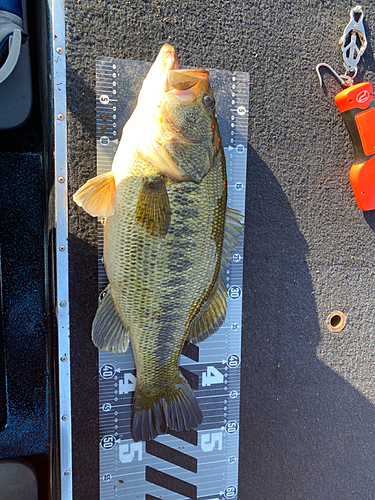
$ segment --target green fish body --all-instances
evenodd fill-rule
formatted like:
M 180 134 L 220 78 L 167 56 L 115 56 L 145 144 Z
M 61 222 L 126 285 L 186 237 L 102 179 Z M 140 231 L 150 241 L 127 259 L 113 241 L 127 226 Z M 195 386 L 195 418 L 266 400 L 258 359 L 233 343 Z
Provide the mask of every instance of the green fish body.
M 242 233 L 241 214 L 227 207 L 226 167 L 208 74 L 203 70 L 179 70 L 173 46 L 164 45 L 143 86 L 136 110 L 125 127 L 111 172 L 88 181 L 76 194 L 74 200 L 93 215 L 106 216 L 104 231 L 104 260 L 109 284 L 93 323 L 92 337 L 96 347 L 113 352 L 124 352 L 131 341 L 137 372 L 137 382 L 132 405 L 132 436 L 135 441 L 152 439 L 169 429 L 179 431 L 198 427 L 202 421 L 202 413 L 193 391 L 179 369 L 179 358 L 185 342 L 200 342 L 216 331 L 226 318 L 227 294 L 222 275 Z M 149 125 L 143 132 L 141 141 L 137 135 L 137 118 L 141 123 L 143 114 L 149 115 Z M 154 94 L 145 107 L 141 99 L 147 92 Z M 160 80 L 155 90 L 155 72 Z M 154 82 L 150 86 L 150 74 Z

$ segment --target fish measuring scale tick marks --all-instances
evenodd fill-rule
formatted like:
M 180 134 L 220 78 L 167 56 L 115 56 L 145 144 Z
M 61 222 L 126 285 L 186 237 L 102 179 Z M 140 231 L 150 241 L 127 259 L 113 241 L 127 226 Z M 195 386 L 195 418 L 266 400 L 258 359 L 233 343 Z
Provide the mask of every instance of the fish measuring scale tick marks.
M 225 361 L 230 353 L 240 353 L 241 311 L 241 299 L 228 301 L 227 321 L 209 341 L 194 345 L 184 345 L 181 361 L 182 367 L 189 368 L 198 378 L 197 395 L 204 414 L 204 424 L 197 431 L 169 432 L 180 439 L 172 442 L 167 433 L 158 439 L 174 449 L 182 450 L 199 460 L 197 473 L 190 475 L 189 482 L 193 484 L 198 498 L 210 500 L 227 497 L 235 498 L 238 468 L 238 432 L 229 434 L 225 431 L 226 419 L 238 421 L 239 401 L 239 370 L 224 372 Z M 100 437 L 111 434 L 121 438 L 121 443 L 110 451 L 100 448 L 100 498 L 111 496 L 118 477 L 124 480 L 124 484 L 116 484 L 118 497 L 151 499 L 167 496 L 174 500 L 181 497 L 179 493 L 173 493 L 173 477 L 189 478 L 176 464 L 164 462 L 145 453 L 137 453 L 140 443 L 134 443 L 130 436 L 131 399 L 136 383 L 134 359 L 130 349 L 122 356 L 103 351 L 99 352 L 100 366 L 112 364 L 116 371 L 121 370 L 118 376 L 121 386 L 116 392 L 116 385 L 105 387 L 108 382 L 99 375 L 99 391 L 100 409 L 107 402 L 112 402 L 112 409 L 109 413 L 99 410 L 100 426 Z M 218 70 L 210 70 L 210 77 L 218 100 L 217 107 L 224 145 L 233 144 L 234 148 L 224 146 L 229 175 L 228 194 L 234 207 L 243 211 L 244 203 L 246 163 L 246 138 L 241 131 L 247 129 L 247 119 L 235 113 L 230 116 L 226 110 L 240 106 L 248 107 L 248 95 L 235 81 L 248 80 L 248 75 Z M 127 117 L 131 114 L 125 88 L 139 88 L 135 75 L 143 79 L 149 67 L 148 63 L 102 58 L 97 60 L 97 82 L 102 82 L 102 76 L 112 72 L 112 67 L 117 65 L 119 76 L 117 89 L 121 89 L 117 106 L 117 114 Z M 242 286 L 242 262 L 243 250 L 241 244 L 225 274 L 226 288 Z M 103 148 L 99 129 L 97 138 L 98 156 L 98 173 L 105 173 L 112 163 L 108 160 L 116 149 L 117 141 L 112 141 Z M 98 244 L 99 258 L 98 291 L 103 290 L 107 283 L 102 260 L 102 224 L 98 224 L 99 240 Z M 145 465 L 170 473 L 157 485 L 149 480 L 161 478 L 152 474 L 145 475 Z M 198 371 L 194 368 L 199 360 L 194 357 L 188 359 L 185 354 L 193 348 L 199 349 L 203 365 Z M 193 448 L 187 448 L 180 440 L 182 435 L 192 433 L 197 437 Z M 101 93 L 111 94 L 103 83 L 97 91 L 98 104 Z M 217 462 L 218 466 L 207 475 L 206 471 L 213 459 Z M 112 102 L 104 109 L 98 105 L 98 115 L 112 109 Z M 202 389 L 202 369 L 209 384 Z M 213 368 L 224 374 L 225 387 L 219 383 L 221 377 Z M 237 154 L 238 143 L 245 149 L 242 155 Z M 234 186 L 242 182 L 242 189 L 239 193 Z M 119 131 L 124 123 L 119 122 L 116 127 Z M 129 87 L 124 87 L 124 82 L 129 82 Z M 229 129 L 232 120 L 235 126 Z M 212 420 L 213 411 L 217 417 Z M 135 454 L 128 452 L 135 449 Z M 187 491 L 183 498 L 188 498 Z
M 155 130 L 158 110 L 151 108 L 157 97 L 151 97 L 149 137 L 130 143 L 136 139 L 133 131 L 139 127 L 137 110 L 149 88 L 149 80 L 145 79 L 137 107 L 124 130 L 113 164 L 112 174 L 99 181 L 101 189 L 97 192 L 95 182 L 77 192 L 74 199 L 84 207 L 93 206 L 98 214 L 104 208 L 108 213 L 104 230 L 104 260 L 109 281 L 108 298 L 98 307 L 97 318 L 103 318 L 100 339 L 93 327 L 93 341 L 101 348 L 105 327 L 111 340 L 104 339 L 107 350 L 118 352 L 119 346 L 126 344 L 114 340 L 117 334 L 130 337 L 137 368 L 137 385 L 133 400 L 133 438 L 149 439 L 168 429 L 181 430 L 195 427 L 201 423 L 201 411 L 193 393 L 178 369 L 179 356 L 186 338 L 194 337 L 197 341 L 202 340 L 199 329 L 191 330 L 192 319 L 199 316 L 210 335 L 218 328 L 217 315 L 225 317 L 226 291 L 219 276 L 228 259 L 223 254 L 224 245 L 229 256 L 235 248 L 242 229 L 240 213 L 226 217 L 226 183 L 225 156 L 216 134 L 217 144 L 213 146 L 212 121 L 213 111 L 206 109 L 203 100 L 206 91 L 210 94 L 207 72 L 191 70 L 178 72 L 178 88 L 165 92 L 165 84 L 176 78 L 177 61 L 173 48 L 164 45 L 151 71 L 160 66 L 160 81 L 156 83 L 156 95 L 160 94 L 162 103 L 167 102 L 171 118 L 168 123 L 168 135 L 173 121 L 177 124 L 179 136 L 174 139 L 169 136 L 164 144 L 160 139 L 164 130 Z M 222 234 L 213 235 L 214 218 L 219 212 L 215 208 L 225 194 L 225 202 L 219 207 Z M 113 331 L 110 322 L 111 315 L 121 319 L 124 328 Z M 200 169 L 193 169 L 197 150 L 205 151 Z M 149 184 L 152 193 L 140 194 L 145 177 L 153 180 Z M 193 114 L 201 116 L 195 129 Z M 177 294 L 171 293 L 171 283 L 175 283 Z M 202 133 L 203 124 L 207 124 L 207 131 Z M 219 162 L 212 161 L 215 156 L 221 158 Z M 187 113 L 180 113 L 180 109 L 189 109 Z M 222 150 L 220 155 L 216 154 L 218 148 Z M 154 189 L 159 184 L 163 190 Z M 153 314 L 143 314 L 147 309 Z M 186 132 L 186 140 L 180 136 Z M 133 249 L 141 249 L 141 254 Z

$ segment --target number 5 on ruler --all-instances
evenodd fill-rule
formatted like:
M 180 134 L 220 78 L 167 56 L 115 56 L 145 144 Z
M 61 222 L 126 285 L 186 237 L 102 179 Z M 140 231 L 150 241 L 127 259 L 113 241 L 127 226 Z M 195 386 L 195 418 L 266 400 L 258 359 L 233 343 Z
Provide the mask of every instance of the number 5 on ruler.
M 222 450 L 222 432 L 218 432 L 216 433 L 212 433 L 202 434 L 201 437 L 201 449 L 205 452 L 209 452 L 214 450 L 216 442 L 218 445 L 218 450 Z

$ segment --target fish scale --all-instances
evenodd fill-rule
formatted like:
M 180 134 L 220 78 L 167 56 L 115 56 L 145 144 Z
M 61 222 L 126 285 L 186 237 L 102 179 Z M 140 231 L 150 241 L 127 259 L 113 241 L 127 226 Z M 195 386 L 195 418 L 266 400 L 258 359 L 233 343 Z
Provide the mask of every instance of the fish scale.
M 139 175 L 139 165 L 136 160 L 133 180 L 118 184 L 115 206 L 115 215 L 107 219 L 104 232 L 105 253 L 104 258 L 113 295 L 124 321 L 130 328 L 130 335 L 138 369 L 138 380 L 140 388 L 155 385 L 162 388 L 171 384 L 177 376 L 176 366 L 191 317 L 190 304 L 194 301 L 198 303 L 201 296 L 207 294 L 207 285 L 213 278 L 213 268 L 219 263 L 215 243 L 212 237 L 212 231 L 202 232 L 201 228 L 212 227 L 214 223 L 214 213 L 208 209 L 215 204 L 218 196 L 222 195 L 222 171 L 219 165 L 212 169 L 199 185 L 191 183 L 171 184 L 168 191 L 172 212 L 171 226 L 165 239 L 160 239 L 147 233 L 135 220 L 136 201 L 143 180 Z M 179 286 L 177 296 L 174 287 L 170 282 L 176 275 L 190 286 Z M 150 307 L 162 313 L 151 319 L 148 312 Z M 126 241 L 133 241 L 137 251 L 140 245 L 142 252 L 133 252 Z M 165 359 L 170 359 L 170 372 L 164 371 Z M 155 372 L 158 376 L 150 381 L 149 374 Z M 122 203 L 123 199 L 130 200 L 130 205 Z M 221 220 L 222 226 L 225 215 L 222 209 Z M 142 164 L 142 173 L 146 169 Z
M 240 387 L 240 339 L 241 325 L 242 245 L 224 275 L 229 297 L 227 315 L 224 325 L 210 338 L 199 344 L 196 353 L 184 351 L 189 357 L 181 356 L 181 365 L 199 380 L 196 393 L 204 414 L 204 421 L 199 430 L 185 437 L 189 441 L 170 435 L 159 436 L 155 442 L 166 445 L 166 449 L 179 450 L 198 465 L 196 473 L 185 470 L 177 460 L 161 449 L 152 450 L 143 443 L 134 443 L 130 435 L 130 423 L 131 401 L 135 385 L 134 361 L 131 348 L 123 356 L 99 350 L 100 454 L 100 500 L 160 499 L 171 500 L 194 498 L 202 500 L 237 499 L 238 449 L 238 426 Z M 98 58 L 97 63 L 97 108 L 98 174 L 109 170 L 117 144 L 118 133 L 129 115 L 139 89 L 139 85 L 151 64 L 137 61 L 127 61 L 110 58 Z M 249 77 L 245 73 L 210 70 L 210 80 L 216 96 L 220 96 L 216 106 L 227 161 L 229 205 L 244 212 L 245 195 L 247 113 L 249 94 Z M 103 224 L 98 220 L 99 264 L 98 286 L 100 292 L 107 284 L 102 258 Z M 196 272 L 195 280 L 204 267 L 203 261 Z M 101 128 L 103 124 L 108 125 L 104 134 Z M 164 475 L 160 477 L 153 471 L 159 471 Z M 107 115 L 104 124 L 102 115 Z

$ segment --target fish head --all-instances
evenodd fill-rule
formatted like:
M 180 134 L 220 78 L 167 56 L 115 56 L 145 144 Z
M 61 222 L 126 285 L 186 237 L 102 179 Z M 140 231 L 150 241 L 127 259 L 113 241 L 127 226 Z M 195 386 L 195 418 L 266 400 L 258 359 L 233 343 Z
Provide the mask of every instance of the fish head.
M 159 139 L 179 169 L 195 182 L 200 182 L 209 171 L 212 166 L 214 153 L 213 140 L 213 127 L 215 127 L 215 102 L 212 89 L 209 80 L 209 72 L 204 69 L 172 69 L 168 73 L 167 83 L 160 109 L 160 122 Z
M 212 117 L 214 105 L 214 99 L 212 90 L 209 81 L 209 74 L 207 70 L 203 69 L 173 69 L 168 72 L 168 82 L 161 109 L 161 118 L 164 128 L 181 138 L 187 141 L 198 141 L 207 140 L 211 135 Z
M 172 181 L 191 181 L 199 183 L 212 167 L 214 157 L 213 132 L 215 121 L 214 100 L 207 70 L 201 69 L 179 69 L 176 51 L 172 45 L 164 44 L 143 82 L 138 98 L 137 105 L 131 117 L 125 125 L 112 167 L 116 180 L 116 185 L 125 177 L 131 174 L 127 160 L 129 154 L 135 149 L 140 152 L 152 169 L 156 169 Z

